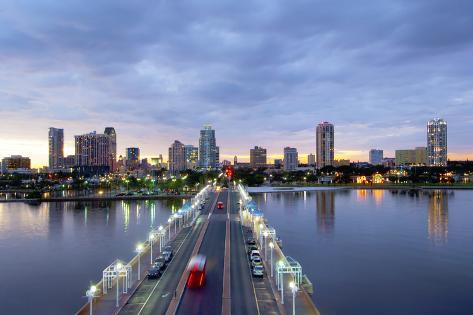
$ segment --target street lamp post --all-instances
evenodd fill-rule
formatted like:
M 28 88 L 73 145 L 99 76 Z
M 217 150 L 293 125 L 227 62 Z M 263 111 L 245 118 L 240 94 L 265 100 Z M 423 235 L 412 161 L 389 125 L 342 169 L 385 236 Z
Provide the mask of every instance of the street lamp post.
M 264 256 L 266 262 L 267 260 L 267 242 L 268 232 L 266 231 L 265 230 L 263 234 L 264 236 Z
M 116 265 L 115 270 L 116 268 L 117 279 L 116 296 L 116 307 L 119 307 L 119 281 L 120 273 L 123 267 L 123 266 L 119 261 Z
M 141 259 L 141 254 L 143 251 L 143 244 L 139 243 L 136 248 L 136 252 L 138 253 L 138 280 L 141 280 L 141 262 L 140 257 Z
M 270 241 L 269 246 L 271 249 L 270 256 L 271 254 L 271 260 L 270 264 L 271 268 L 271 277 L 273 277 L 273 254 L 274 244 L 275 243 L 271 242 Z
M 284 273 L 282 272 L 278 272 L 278 279 L 280 276 L 279 283 L 280 281 L 281 293 L 281 304 L 284 304 Z M 285 265 L 284 264 L 282 261 L 278 261 L 280 262 L 278 263 L 281 267 Z
M 168 220 L 169 225 L 168 229 L 169 227 L 169 242 L 171 239 L 171 225 L 172 219 L 171 216 Z
M 295 297 L 298 290 L 298 289 L 297 285 L 293 282 L 290 282 L 289 286 L 290 286 L 293 296 L 293 304 L 292 302 L 293 310 L 293 315 L 297 314 L 295 312 Z
M 86 296 L 88 297 L 89 307 L 89 315 L 92 315 L 93 313 L 93 298 L 95 297 L 96 289 L 97 291 L 96 286 L 92 285 L 86 292 Z
M 159 226 L 158 231 L 160 238 L 159 246 L 160 250 L 161 253 L 162 249 L 162 243 L 164 234 L 163 233 L 163 226 L 161 226 L 163 225 Z
M 150 264 L 154 263 L 153 262 L 153 243 L 155 236 L 156 235 L 152 232 L 150 232 L 149 236 L 150 252 Z

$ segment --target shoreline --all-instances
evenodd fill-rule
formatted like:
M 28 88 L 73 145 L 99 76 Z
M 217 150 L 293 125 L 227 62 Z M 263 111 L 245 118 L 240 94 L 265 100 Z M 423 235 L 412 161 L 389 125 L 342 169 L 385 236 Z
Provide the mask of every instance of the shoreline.
M 248 187 L 248 193 L 270 193 L 293 192 L 316 191 L 339 190 L 349 189 L 358 190 L 430 190 L 473 190 L 473 185 L 438 185 L 440 186 L 432 185 L 421 185 L 417 186 L 401 185 L 319 185 L 315 186 L 270 186 Z
M 29 203 L 54 202 L 79 202 L 83 201 L 87 202 L 94 201 L 116 201 L 147 200 L 170 199 L 189 199 L 195 196 L 194 195 L 188 194 L 184 194 L 180 195 L 167 195 L 133 196 L 108 196 L 100 197 L 96 196 L 74 197 L 65 197 L 47 198 L 25 199 L 14 199 L 0 200 L 0 203 L 11 203 L 20 202 Z

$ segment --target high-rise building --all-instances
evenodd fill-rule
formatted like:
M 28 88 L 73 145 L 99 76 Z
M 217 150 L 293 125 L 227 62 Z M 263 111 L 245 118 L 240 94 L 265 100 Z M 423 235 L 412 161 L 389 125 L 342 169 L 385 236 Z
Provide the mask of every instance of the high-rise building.
M 199 152 L 198 148 L 192 145 L 185 145 L 185 150 L 186 168 L 189 169 L 193 169 L 197 166 L 198 160 L 198 152 Z
M 316 158 L 314 154 L 310 153 L 310 155 L 309 153 L 307 157 L 308 165 L 311 166 L 315 166 L 316 164 Z
M 67 169 L 73 168 L 76 165 L 75 160 L 75 155 L 69 155 L 65 157 L 64 158 L 64 168 Z
M 323 122 L 316 127 L 316 143 L 317 167 L 322 168 L 326 166 L 332 166 L 334 159 L 334 125 L 327 122 Z
M 426 156 L 426 148 L 424 147 L 416 147 L 415 149 L 399 150 L 395 150 L 395 162 L 397 166 L 408 165 L 426 165 L 427 161 Z
M 266 167 L 267 161 L 267 151 L 266 149 L 261 147 L 256 146 L 252 149 L 250 149 L 250 166 L 253 168 Z
M 186 150 L 184 144 L 177 140 L 176 139 L 169 149 L 168 163 L 169 165 L 169 172 L 174 175 L 178 175 L 180 171 L 184 171 L 186 168 Z
M 112 127 L 106 127 L 104 133 L 106 135 L 109 137 L 110 147 L 109 157 L 110 161 L 109 163 L 111 168 L 111 171 L 115 171 L 117 168 L 117 143 L 116 132 L 114 128 Z
M 282 167 L 283 163 L 283 159 L 274 159 L 274 166 L 276 169 L 280 169 Z
M 369 153 L 369 160 L 370 164 L 375 165 L 382 165 L 383 161 L 383 150 L 375 149 L 371 149 Z
M 49 168 L 53 170 L 60 169 L 64 167 L 64 131 L 65 130 L 51 127 L 50 126 L 48 135 L 49 157 Z
M 102 134 L 97 134 L 95 131 L 90 133 L 81 135 L 75 135 L 75 160 L 76 166 L 83 167 L 81 166 L 94 167 L 107 167 L 109 172 L 112 168 L 110 157 L 110 140 L 108 135 Z
M 286 147 L 284 149 L 284 170 L 287 171 L 295 171 L 298 165 L 298 153 L 296 148 Z
M 214 131 L 210 125 L 205 125 L 200 132 L 199 145 L 199 167 L 206 169 L 214 169 L 218 167 L 219 159 L 219 149 L 216 145 L 215 129 Z
M 428 122 L 427 127 L 427 160 L 429 166 L 447 166 L 447 122 L 442 119 L 433 119 Z
M 22 170 L 29 170 L 31 167 L 31 161 L 29 157 L 24 157 L 20 155 L 11 155 L 13 156 L 3 158 L 1 163 L 2 167 L 2 173 L 11 173 Z
M 130 170 L 136 169 L 139 167 L 140 161 L 140 149 L 136 147 L 129 147 L 131 148 L 126 148 L 126 167 Z

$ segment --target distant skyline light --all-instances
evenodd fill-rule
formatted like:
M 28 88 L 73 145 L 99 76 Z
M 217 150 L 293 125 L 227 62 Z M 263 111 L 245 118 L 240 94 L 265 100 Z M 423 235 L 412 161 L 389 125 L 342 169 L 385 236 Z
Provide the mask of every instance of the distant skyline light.
M 397 1 L 374 1 L 362 6 L 358 2 L 266 1 L 225 2 L 207 1 L 162 1 L 150 3 L 112 1 L 88 2 L 73 0 L 66 3 L 42 0 L 3 3 L 0 12 L 0 156 L 21 155 L 30 157 L 33 167 L 48 166 L 48 129 L 52 127 L 64 129 L 65 156 L 74 154 L 74 136 L 114 126 L 117 136 L 117 155 L 125 155 L 126 147 L 140 147 L 142 157 L 166 156 L 169 145 L 175 140 L 198 146 L 199 131 L 204 124 L 210 124 L 216 131 L 221 160 L 232 160 L 236 154 L 242 162 L 249 162 L 249 149 L 259 144 L 267 149 L 268 162 L 283 156 L 283 147 L 296 147 L 302 161 L 316 150 L 315 128 L 320 122 L 329 121 L 335 125 L 335 158 L 367 161 L 370 148 L 383 148 L 385 157 L 394 157 L 394 150 L 426 146 L 426 124 L 430 119 L 441 118 L 448 122 L 448 159 L 473 159 L 473 150 L 470 137 L 473 120 L 473 37 L 469 31 L 473 28 L 473 1 L 460 0 L 454 5 L 441 0 Z

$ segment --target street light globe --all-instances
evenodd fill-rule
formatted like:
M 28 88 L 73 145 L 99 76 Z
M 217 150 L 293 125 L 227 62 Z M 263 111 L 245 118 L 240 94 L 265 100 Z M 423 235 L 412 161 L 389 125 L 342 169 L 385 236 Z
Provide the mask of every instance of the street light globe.
M 158 230 L 161 231 L 163 230 L 163 226 L 161 226 L 163 225 L 159 226 Z
M 262 229 L 263 228 L 263 224 L 261 223 L 260 222 L 259 228 Z
M 292 280 L 289 284 L 289 286 L 292 290 L 293 288 L 294 290 L 295 284 Z
M 139 243 L 136 248 L 137 253 L 138 252 L 142 252 L 143 250 L 143 244 L 141 243 Z
M 172 218 L 171 217 L 168 219 L 168 223 L 171 223 L 172 222 Z
M 89 290 L 90 292 L 90 293 L 94 294 L 97 290 L 96 286 L 94 285 L 92 285 Z
M 123 267 L 122 263 L 120 262 L 119 261 L 116 265 L 116 269 L 120 271 Z
M 272 242 L 270 242 L 269 245 L 270 248 L 274 248 L 274 243 Z
M 151 232 L 149 235 L 149 239 L 152 240 L 155 238 L 155 234 Z
M 268 236 L 268 232 L 266 231 L 265 230 L 263 234 L 265 238 Z
M 284 263 L 281 259 L 279 262 L 278 260 L 278 265 L 282 267 L 284 266 Z

